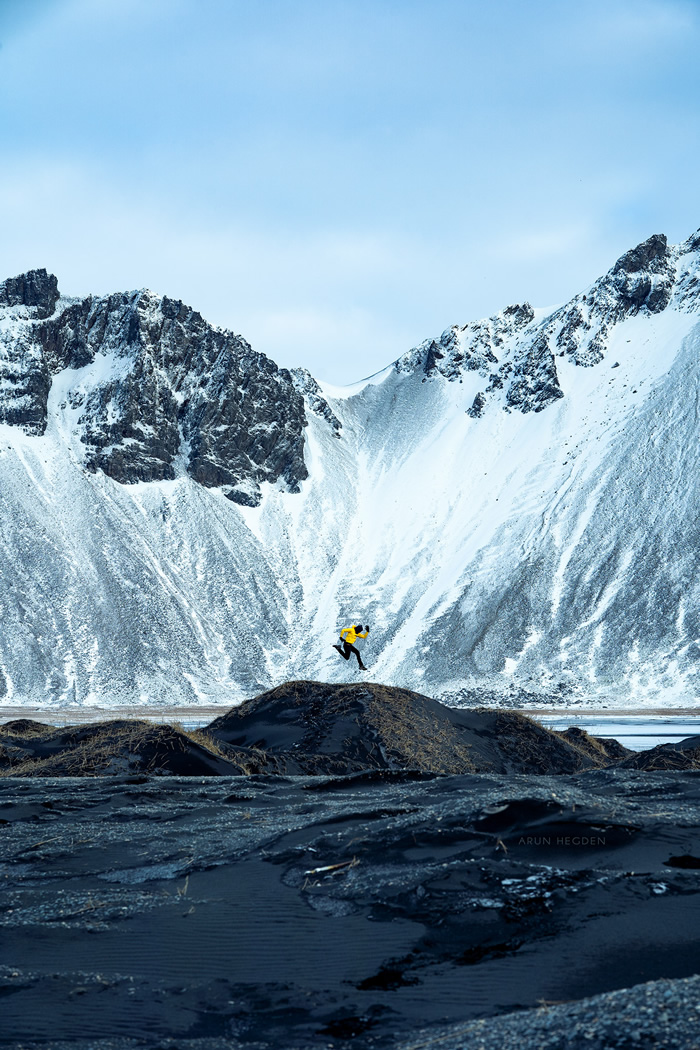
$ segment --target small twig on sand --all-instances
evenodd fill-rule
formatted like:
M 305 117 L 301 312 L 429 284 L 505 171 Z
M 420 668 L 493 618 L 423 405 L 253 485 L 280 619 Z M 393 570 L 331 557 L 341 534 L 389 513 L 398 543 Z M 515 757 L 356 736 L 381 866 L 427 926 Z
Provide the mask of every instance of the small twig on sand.
M 59 835 L 48 839 L 37 842 L 31 845 L 24 848 L 24 850 L 20 850 L 19 853 L 28 851 L 36 849 L 51 842 L 57 841 L 63 837 L 63 835 Z
M 353 857 L 352 860 L 335 864 L 323 866 L 308 870 L 303 873 L 306 876 L 308 876 L 337 871 L 344 869 L 353 867 L 359 864 L 357 857 Z

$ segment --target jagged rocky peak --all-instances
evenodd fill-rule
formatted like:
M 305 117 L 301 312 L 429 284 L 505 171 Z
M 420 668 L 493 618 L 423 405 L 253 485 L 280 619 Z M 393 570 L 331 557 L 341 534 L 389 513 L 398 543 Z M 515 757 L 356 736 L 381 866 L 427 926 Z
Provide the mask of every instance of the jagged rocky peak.
M 629 274 L 638 272 L 642 270 L 658 270 L 668 256 L 667 237 L 663 234 L 654 234 L 646 240 L 627 252 L 619 258 L 612 269 L 613 274 L 623 271 Z
M 620 257 L 611 269 L 591 287 L 538 322 L 529 304 L 510 306 L 496 316 L 461 326 L 452 326 L 437 339 L 428 339 L 394 363 L 397 372 L 422 373 L 424 381 L 434 376 L 462 382 L 467 373 L 475 373 L 488 381 L 475 395 L 467 412 L 473 418 L 481 417 L 491 401 L 508 411 L 538 412 L 563 396 L 557 375 L 556 358 L 565 356 L 579 367 L 593 367 L 605 358 L 611 327 L 633 315 L 660 313 L 670 305 L 683 310 L 700 309 L 700 231 L 679 247 L 670 247 L 664 234 L 655 234 Z
M 665 235 L 655 234 L 620 257 L 608 273 L 593 284 L 587 292 L 582 293 L 544 319 L 533 330 L 532 336 L 517 347 L 513 356 L 513 374 L 505 399 L 506 407 L 517 408 L 522 411 L 539 411 L 563 396 L 558 380 L 555 358 L 566 356 L 579 367 L 593 367 L 602 361 L 606 352 L 611 327 L 628 317 L 640 313 L 659 313 L 668 306 L 674 291 L 677 252 L 669 248 Z
M 462 381 L 468 373 L 475 373 L 487 381 L 485 387 L 475 395 L 467 413 L 473 418 L 481 418 L 490 400 L 497 399 L 506 410 L 516 409 L 523 412 L 540 411 L 563 395 L 558 382 L 554 358 L 546 337 L 542 337 L 535 323 L 535 313 L 529 302 L 509 306 L 495 316 L 447 329 L 438 340 L 427 340 L 394 363 L 398 372 L 423 372 L 423 380 L 439 375 L 451 382 Z
M 655 234 L 620 257 L 608 273 L 593 284 L 587 292 L 576 296 L 573 300 L 551 315 L 541 327 L 548 338 L 552 337 L 554 353 L 567 355 L 575 364 L 586 367 L 594 366 L 604 358 L 611 327 L 628 317 L 641 313 L 653 314 L 661 312 L 669 305 L 678 286 L 679 271 L 678 260 L 683 253 L 684 245 L 677 249 L 669 248 L 664 234 Z
M 674 253 L 669 251 L 666 236 L 657 233 L 623 255 L 615 264 L 612 270 L 612 278 L 620 298 L 620 305 L 626 314 L 635 313 L 642 309 L 652 313 L 661 312 L 668 304 L 672 294 L 675 275 Z
M 206 487 L 219 487 L 233 501 L 254 506 L 259 502 L 261 482 L 280 482 L 293 492 L 308 475 L 303 456 L 305 417 L 303 399 L 290 373 L 250 347 L 243 337 L 209 325 L 200 314 L 181 302 L 146 291 L 122 293 L 67 302 L 64 309 L 55 310 L 57 283 L 42 270 L 3 285 L 5 300 L 38 302 L 35 321 L 7 327 L 0 345 L 0 420 L 40 436 L 47 428 L 51 386 L 63 373 L 52 412 L 73 413 L 72 424 L 84 446 L 84 463 L 88 470 L 100 470 L 121 483 L 173 479 L 180 469 Z
M 475 373 L 487 381 L 485 387 L 475 395 L 467 413 L 473 418 L 481 418 L 490 400 L 497 398 L 506 410 L 516 409 L 523 412 L 540 411 L 563 395 L 558 382 L 554 358 L 546 337 L 539 336 L 533 308 L 528 302 L 511 305 L 492 317 L 446 329 L 438 339 L 427 340 L 394 363 L 398 372 L 412 373 L 423 372 L 423 381 L 439 376 L 451 382 L 462 382 L 467 373 Z
M 467 372 L 476 371 L 485 376 L 489 375 L 494 366 L 498 364 L 507 341 L 527 327 L 534 320 L 534 312 L 529 303 L 511 305 L 493 317 L 474 321 L 462 326 L 454 325 L 444 331 L 438 339 L 428 339 L 395 362 L 395 369 L 400 372 L 414 372 L 420 369 L 426 377 L 441 375 L 451 382 L 459 379 Z
M 31 308 L 36 318 L 47 318 L 53 314 L 59 295 L 57 278 L 43 269 L 32 270 L 13 278 L 9 278 L 0 284 L 0 307 L 8 307 L 23 306 Z

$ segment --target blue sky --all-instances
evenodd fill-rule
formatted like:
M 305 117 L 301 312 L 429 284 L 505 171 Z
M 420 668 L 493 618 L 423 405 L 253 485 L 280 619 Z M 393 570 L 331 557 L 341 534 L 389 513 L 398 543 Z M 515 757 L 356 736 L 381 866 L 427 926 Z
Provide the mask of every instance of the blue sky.
M 652 233 L 665 232 L 674 243 L 700 228 L 700 0 L 585 0 L 581 3 L 431 0 L 0 0 L 0 278 L 43 265 L 57 274 L 62 292 L 73 295 L 146 287 L 184 300 L 213 322 L 234 329 L 281 365 L 308 367 L 317 378 L 348 384 L 382 367 L 424 338 L 524 299 L 540 307 L 564 301 L 609 268 L 620 254 Z

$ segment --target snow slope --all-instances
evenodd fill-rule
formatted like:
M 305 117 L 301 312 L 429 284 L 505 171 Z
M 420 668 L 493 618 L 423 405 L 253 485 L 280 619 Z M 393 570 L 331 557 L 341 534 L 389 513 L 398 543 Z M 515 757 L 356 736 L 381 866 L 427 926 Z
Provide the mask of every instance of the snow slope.
M 552 311 L 533 311 L 526 303 L 485 321 L 452 327 L 363 383 L 344 389 L 325 387 L 299 371 L 293 383 L 306 402 L 303 455 L 307 478 L 280 465 L 273 475 L 233 479 L 238 493 L 253 485 L 255 498 L 233 503 L 231 485 L 205 485 L 193 477 L 187 437 L 168 458 L 169 479 L 153 480 L 158 441 L 149 442 L 148 480 L 117 481 L 86 460 L 85 424 L 76 390 L 115 389 L 132 367 L 120 352 L 95 354 L 79 368 L 60 368 L 51 377 L 42 434 L 11 423 L 0 424 L 0 482 L 4 499 L 0 554 L 0 702 L 20 704 L 230 703 L 292 677 L 343 681 L 361 674 L 330 648 L 340 627 L 359 620 L 373 627 L 364 656 L 374 680 L 444 696 L 479 688 L 508 697 L 520 690 L 611 705 L 696 703 L 700 654 L 698 389 L 700 352 L 700 235 L 672 249 L 658 236 L 637 247 L 572 302 Z M 10 376 L 30 349 L 26 308 L 8 304 L 0 321 Z M 251 426 L 263 431 L 277 411 L 293 448 L 294 410 L 272 404 Z M 290 399 L 283 375 L 260 390 L 279 389 Z M 232 437 L 216 452 L 224 468 Z

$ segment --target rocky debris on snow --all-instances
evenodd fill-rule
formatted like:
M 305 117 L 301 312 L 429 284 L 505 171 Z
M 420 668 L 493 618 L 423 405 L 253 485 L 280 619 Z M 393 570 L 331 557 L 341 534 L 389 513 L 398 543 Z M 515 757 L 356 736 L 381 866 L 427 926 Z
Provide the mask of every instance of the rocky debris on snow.
M 512 681 L 505 687 L 497 688 L 490 684 L 486 687 L 464 687 L 439 693 L 436 698 L 449 707 L 504 707 L 508 709 L 525 709 L 530 711 L 551 706 L 562 706 L 573 707 L 586 699 L 576 683 L 560 681 L 550 690 L 534 691 Z
M 311 411 L 318 415 L 329 423 L 336 437 L 340 437 L 340 432 L 342 428 L 342 424 L 322 395 L 321 388 L 309 372 L 303 368 L 297 368 L 290 370 L 295 387 L 305 398 Z

